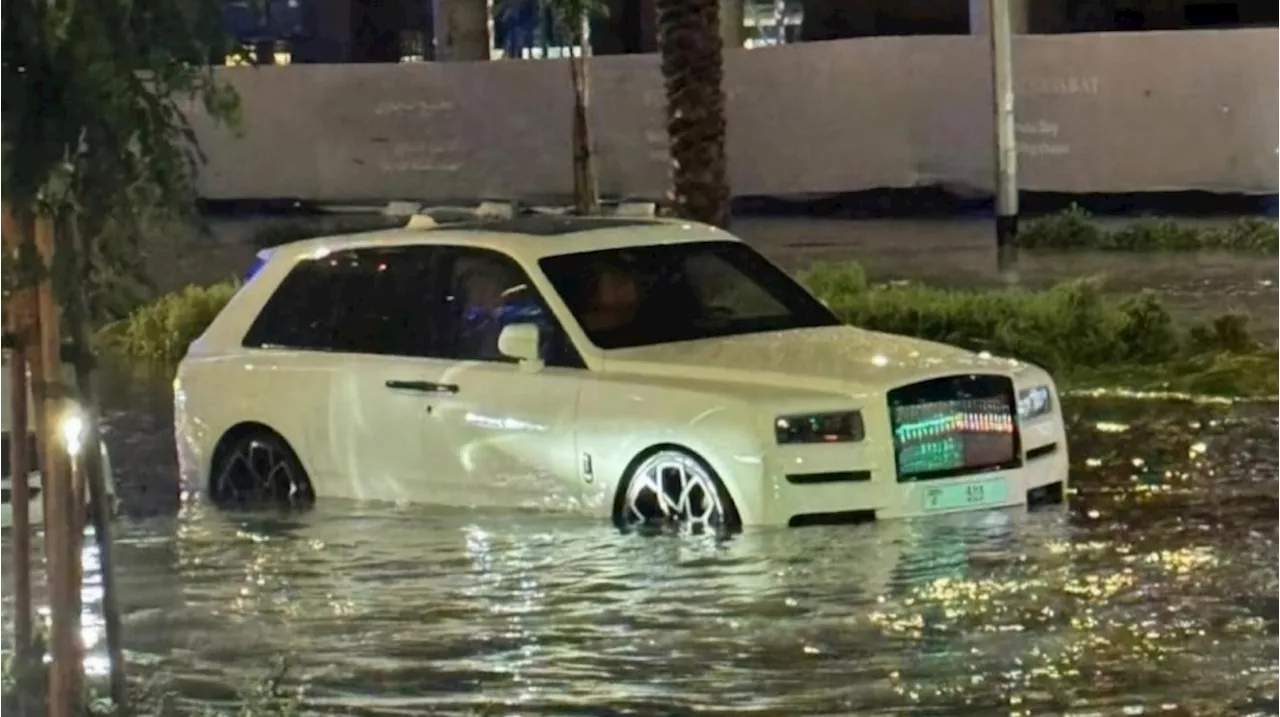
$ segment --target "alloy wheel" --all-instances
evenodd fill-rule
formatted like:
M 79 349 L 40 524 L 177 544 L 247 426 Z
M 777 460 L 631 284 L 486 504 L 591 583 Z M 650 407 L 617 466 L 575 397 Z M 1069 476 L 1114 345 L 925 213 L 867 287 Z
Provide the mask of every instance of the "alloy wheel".
M 214 495 L 219 503 L 237 505 L 296 504 L 304 501 L 308 498 L 305 479 L 298 475 L 293 460 L 282 448 L 269 441 L 254 438 L 242 441 L 231 455 L 223 462 L 214 482 Z
M 625 495 L 623 520 L 627 525 L 661 523 L 675 524 L 692 532 L 719 531 L 725 524 L 725 510 L 715 478 L 703 464 L 690 456 L 678 451 L 661 451 L 645 459 L 631 475 Z

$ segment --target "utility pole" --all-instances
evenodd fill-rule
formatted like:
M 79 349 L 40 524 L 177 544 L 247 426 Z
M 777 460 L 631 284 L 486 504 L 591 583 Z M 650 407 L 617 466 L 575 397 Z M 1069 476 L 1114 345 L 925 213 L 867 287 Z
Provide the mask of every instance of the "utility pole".
M 1012 54 L 1013 35 L 1009 0 L 989 0 L 990 38 L 993 76 L 996 159 L 995 196 L 997 255 L 998 268 L 1002 275 L 1011 276 L 1016 262 L 1016 240 L 1018 229 L 1018 214 L 1017 153 L 1015 126 L 1015 99 Z

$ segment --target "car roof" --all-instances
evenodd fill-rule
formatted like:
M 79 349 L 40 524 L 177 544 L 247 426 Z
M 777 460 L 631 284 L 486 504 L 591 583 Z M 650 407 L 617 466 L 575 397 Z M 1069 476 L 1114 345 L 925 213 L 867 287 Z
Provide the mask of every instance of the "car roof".
M 531 214 L 505 218 L 483 219 L 421 227 L 414 227 L 321 237 L 278 246 L 275 253 L 302 254 L 384 246 L 433 245 L 466 246 L 496 250 L 520 258 L 533 261 L 550 256 L 620 248 L 705 241 L 739 241 L 736 237 L 720 229 L 691 221 L 659 218 L 587 217 L 541 214 Z

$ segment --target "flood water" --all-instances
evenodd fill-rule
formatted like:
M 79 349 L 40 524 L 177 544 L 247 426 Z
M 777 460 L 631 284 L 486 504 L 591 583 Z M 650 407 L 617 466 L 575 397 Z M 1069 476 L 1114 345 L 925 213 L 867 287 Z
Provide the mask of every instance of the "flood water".
M 197 504 L 178 507 L 166 378 L 155 388 L 134 380 L 112 382 L 107 437 L 129 515 L 118 524 L 117 572 L 131 675 L 164 679 L 185 711 L 236 702 L 236 690 L 265 676 L 281 656 L 290 659 L 289 681 L 302 687 L 308 712 L 330 715 L 735 715 L 973 717 L 1004 715 L 1278 715 L 1277 404 L 1228 405 L 1075 399 L 1069 403 L 1074 492 L 1068 507 L 1033 513 L 1007 511 L 861 526 L 749 532 L 728 542 L 621 535 L 605 522 L 523 513 L 466 512 L 323 503 L 312 513 L 290 517 L 222 515 Z M 907 278 L 957 286 L 990 285 L 995 262 L 986 223 L 757 221 L 735 222 L 739 233 L 790 270 L 821 260 L 858 259 L 879 279 Z M 1180 320 L 1202 320 L 1230 310 L 1249 314 L 1263 340 L 1276 340 L 1276 265 L 1233 256 L 1079 254 L 1022 258 L 1021 282 L 1031 288 L 1082 275 L 1103 274 L 1115 293 L 1157 287 Z M 241 275 L 255 248 L 244 242 L 221 242 L 165 258 L 159 277 L 173 287 Z M 93 586 L 86 588 L 86 639 L 98 640 Z M 91 649 L 90 667 L 102 669 L 101 646 Z M 86 574 L 93 581 L 96 558 L 86 549 Z M 178 251 L 169 238 L 151 254 Z
M 234 688 L 266 673 L 275 658 L 288 656 L 310 712 L 337 715 L 797 715 L 1209 715 L 1277 713 L 1277 408 L 1275 403 L 1230 406 L 1078 399 L 1070 402 L 1075 493 L 1069 506 L 1040 512 L 1002 511 L 851 527 L 751 531 L 728 542 L 620 534 L 605 522 L 534 514 L 454 511 L 323 503 L 312 513 L 290 517 L 223 515 L 195 503 L 167 516 L 162 497 L 172 490 L 172 448 L 161 409 L 113 412 L 109 443 L 134 516 L 119 523 L 118 578 L 133 675 L 163 675 L 189 708 L 235 700 Z

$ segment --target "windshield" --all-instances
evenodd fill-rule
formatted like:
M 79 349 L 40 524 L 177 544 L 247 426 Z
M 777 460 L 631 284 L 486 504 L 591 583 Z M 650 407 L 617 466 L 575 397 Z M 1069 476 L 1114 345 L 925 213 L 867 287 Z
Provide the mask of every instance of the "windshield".
M 540 260 L 543 271 L 594 345 L 606 350 L 759 332 L 838 325 L 839 320 L 786 274 L 749 247 L 739 242 L 716 241 L 640 246 L 550 257 Z

